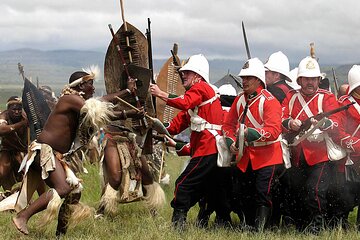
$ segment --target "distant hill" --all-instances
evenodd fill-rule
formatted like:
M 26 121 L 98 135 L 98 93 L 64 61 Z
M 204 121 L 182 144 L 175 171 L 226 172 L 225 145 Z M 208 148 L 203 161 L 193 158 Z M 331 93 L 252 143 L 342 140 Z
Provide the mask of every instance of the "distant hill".
M 0 52 L 0 84 L 4 85 L 15 85 L 22 84 L 17 65 L 20 62 L 24 67 L 25 75 L 32 78 L 35 82 L 37 78 L 42 86 L 45 84 L 58 88 L 66 83 L 71 73 L 82 68 L 95 64 L 99 65 L 101 70 L 103 69 L 105 53 L 101 52 L 91 51 L 64 50 L 44 51 L 31 49 L 18 49 L 16 50 Z M 213 84 L 229 73 L 237 75 L 245 61 L 225 60 L 217 59 L 209 61 L 210 67 L 210 80 Z M 348 72 L 352 65 L 343 65 L 341 66 L 335 66 L 335 70 L 340 83 L 346 81 Z M 166 59 L 154 59 L 154 68 L 156 74 L 162 66 L 165 63 Z M 327 73 L 328 76 L 332 82 L 331 66 L 321 66 L 323 72 Z M 96 85 L 103 87 L 103 78 Z

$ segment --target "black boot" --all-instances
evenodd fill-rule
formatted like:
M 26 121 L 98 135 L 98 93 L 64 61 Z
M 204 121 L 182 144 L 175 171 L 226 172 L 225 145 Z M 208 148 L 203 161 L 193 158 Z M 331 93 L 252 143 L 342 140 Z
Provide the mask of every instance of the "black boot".
M 186 210 L 178 209 L 174 209 L 172 217 L 172 222 L 174 229 L 179 231 L 181 232 L 185 230 L 186 219 L 187 217 L 187 212 Z
M 199 206 L 200 208 L 197 217 L 196 222 L 196 226 L 200 227 L 201 228 L 207 228 L 210 216 L 213 211 L 213 210 L 208 209 L 208 204 L 207 204 L 205 199 L 201 199 L 199 202 Z
M 216 227 L 225 228 L 231 228 L 232 226 L 232 222 L 231 218 L 230 213 L 218 213 L 217 211 L 215 221 L 215 225 Z
M 256 231 L 261 232 L 265 231 L 264 230 L 267 226 L 269 219 L 271 215 L 271 208 L 265 206 L 261 206 L 256 209 L 255 223 L 255 227 Z
M 324 226 L 325 222 L 324 217 L 321 215 L 315 215 L 312 219 L 311 223 L 310 224 L 307 229 L 307 232 L 311 234 L 318 235 L 323 229 L 324 231 Z

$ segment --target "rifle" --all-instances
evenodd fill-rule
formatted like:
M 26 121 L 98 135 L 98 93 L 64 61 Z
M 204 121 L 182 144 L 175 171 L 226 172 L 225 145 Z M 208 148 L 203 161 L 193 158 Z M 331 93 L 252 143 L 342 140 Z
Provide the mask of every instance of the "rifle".
M 284 135 L 284 139 L 288 141 L 288 144 L 292 144 L 297 136 L 299 135 L 300 136 L 304 134 L 307 130 L 309 130 L 312 124 L 311 120 L 314 119 L 318 121 L 319 121 L 341 111 L 347 110 L 350 106 L 354 104 L 356 102 L 353 102 L 346 105 L 334 109 L 327 112 L 323 112 L 309 118 L 302 122 L 302 124 L 299 129 L 300 130 L 295 131 L 291 131 L 285 134 Z
M 332 68 L 332 70 L 334 81 L 335 94 L 336 98 L 338 98 L 339 92 L 338 93 L 339 89 L 338 82 L 335 72 L 334 68 Z
M 247 100 L 245 105 L 241 121 L 240 122 L 239 130 L 237 138 L 235 145 L 238 149 L 238 154 L 236 160 L 236 162 L 240 161 L 240 160 L 243 155 L 244 146 L 245 142 L 245 137 L 244 133 L 245 129 L 245 120 L 249 105 L 249 101 Z
M 180 71 L 179 71 L 181 67 L 180 63 L 178 62 L 176 57 L 178 49 L 178 45 L 175 43 L 172 50 L 170 50 L 172 55 L 173 61 L 173 63 L 177 72 L 178 73 L 182 83 L 184 83 L 184 80 L 182 75 Z
M 148 44 L 148 52 L 149 64 L 149 68 L 151 72 L 151 83 L 154 84 L 155 84 L 155 82 L 153 72 L 153 66 L 152 49 L 151 32 L 150 24 L 151 24 L 150 18 L 148 18 L 148 27 L 146 31 L 147 40 Z M 152 98 L 152 101 L 154 108 L 156 114 L 156 98 L 154 95 Z

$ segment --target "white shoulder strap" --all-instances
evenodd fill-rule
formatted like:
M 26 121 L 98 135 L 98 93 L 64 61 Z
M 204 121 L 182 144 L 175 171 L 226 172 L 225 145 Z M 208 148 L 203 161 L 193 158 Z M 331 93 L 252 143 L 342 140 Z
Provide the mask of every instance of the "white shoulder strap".
M 321 113 L 323 112 L 323 104 L 324 94 L 319 94 L 318 101 L 318 112 Z
M 218 98 L 218 96 L 216 93 L 215 96 L 205 101 L 198 105 L 198 107 L 204 106 L 205 105 L 209 103 L 211 104 L 212 103 Z
M 246 103 L 245 102 L 245 97 L 244 95 L 245 94 L 241 95 L 237 103 L 236 107 L 238 114 L 240 109 L 240 106 L 242 106 L 244 110 L 244 108 Z M 242 117 L 243 112 L 240 114 L 239 115 L 239 119 L 243 118 Z
M 250 110 L 250 108 L 249 107 L 247 114 L 247 118 L 248 116 L 249 120 L 255 128 L 261 128 L 262 126 L 262 124 L 261 124 L 255 119 Z M 266 98 L 262 95 L 258 98 L 260 102 L 259 103 L 258 108 L 261 120 L 263 120 L 263 107 L 265 99 Z M 258 100 L 256 99 L 251 105 L 256 101 Z
M 357 111 L 360 116 L 360 107 L 359 105 L 352 96 L 349 96 L 349 100 L 352 102 L 355 102 L 355 104 L 353 104 L 354 107 Z M 360 128 L 360 124 L 359 123 L 357 127 L 351 136 L 354 137 L 356 133 L 357 133 Z
M 356 109 L 360 116 L 360 106 L 352 96 L 348 96 L 350 97 L 348 98 L 351 102 L 355 102 L 355 104 L 353 104 L 354 108 Z
M 309 118 L 313 116 L 315 115 L 311 112 L 311 111 L 308 105 L 309 105 L 309 103 L 313 101 L 319 94 L 320 93 L 316 93 L 307 103 L 304 99 L 300 93 L 297 93 L 297 97 L 302 107 L 301 112 L 300 110 L 295 119 L 299 119 L 298 118 L 303 111 L 304 111 Z
M 289 115 L 291 115 L 294 103 L 297 97 L 297 94 L 299 93 L 295 93 L 291 98 L 289 102 Z
M 253 116 L 250 110 L 250 106 L 252 105 L 259 100 L 259 111 L 261 119 L 262 121 L 263 119 L 263 107 L 265 99 L 265 97 L 261 94 L 260 94 L 250 103 L 247 113 L 247 117 L 248 117 L 250 122 L 257 128 L 261 128 L 262 126 L 258 122 Z M 240 106 L 241 104 L 244 109 L 245 107 L 245 97 L 246 96 L 242 95 L 237 103 L 237 111 L 239 112 Z M 242 111 L 239 115 L 239 119 L 243 118 L 242 117 L 243 112 Z

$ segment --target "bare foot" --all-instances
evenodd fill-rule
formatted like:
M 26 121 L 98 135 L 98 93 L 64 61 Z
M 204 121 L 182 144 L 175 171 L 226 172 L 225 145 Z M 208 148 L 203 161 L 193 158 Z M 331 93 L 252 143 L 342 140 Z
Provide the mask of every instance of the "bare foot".
M 18 230 L 25 235 L 28 235 L 29 233 L 27 227 L 26 221 L 23 219 L 19 218 L 16 216 L 17 217 L 13 217 L 12 220 L 14 224 L 17 229 Z

